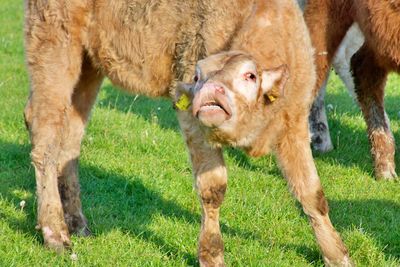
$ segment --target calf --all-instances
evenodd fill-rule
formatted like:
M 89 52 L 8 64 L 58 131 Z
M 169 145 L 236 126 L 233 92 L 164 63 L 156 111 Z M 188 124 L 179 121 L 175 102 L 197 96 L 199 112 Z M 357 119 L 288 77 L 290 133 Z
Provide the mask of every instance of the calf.
M 31 94 L 25 110 L 25 117 L 32 144 L 31 155 L 36 177 L 38 202 L 38 229 L 41 229 L 46 246 L 59 251 L 70 245 L 70 233 L 89 234 L 88 225 L 81 208 L 77 170 L 81 139 L 100 85 L 104 76 L 127 91 L 153 96 L 176 96 L 175 87 L 178 81 L 189 82 L 196 71 L 196 88 L 205 83 L 204 93 L 195 94 L 192 110 L 201 123 L 195 120 L 190 112 L 179 112 L 178 118 L 189 150 L 203 215 L 199 244 L 199 259 L 202 266 L 223 265 L 223 245 L 218 221 L 220 208 L 226 188 L 227 174 L 220 146 L 214 144 L 232 144 L 242 147 L 252 155 L 263 155 L 272 147 L 276 152 L 281 165 L 294 193 L 304 206 L 305 212 L 309 215 L 326 263 L 344 265 L 349 263 L 347 250 L 329 221 L 327 204 L 323 194 L 310 151 L 307 119 L 315 77 L 311 42 L 300 10 L 293 0 L 205 0 L 201 1 L 157 0 L 152 1 L 70 0 L 38 1 L 28 0 L 26 10 L 25 40 L 27 62 L 31 80 Z M 199 59 L 224 51 L 240 50 L 245 53 L 223 53 L 209 58 L 195 70 L 195 64 Z M 184 109 L 190 101 L 189 94 L 176 104 Z M 228 70 L 230 65 L 232 76 L 222 75 L 220 69 Z M 230 82 L 239 90 L 234 96 Z M 215 84 L 207 83 L 205 79 L 215 80 Z M 204 129 L 213 130 L 213 135 Z M 263 94 L 258 88 L 264 88 Z
M 368 135 L 375 167 L 375 174 L 378 179 L 396 179 L 394 156 L 395 152 L 394 139 L 390 129 L 390 124 L 384 108 L 384 92 L 387 76 L 390 71 L 400 72 L 400 1 L 362 0 L 309 0 L 304 14 L 316 52 L 317 78 L 315 92 L 316 94 L 326 78 L 330 66 L 335 53 L 350 26 L 356 21 L 365 37 L 365 42 L 351 59 L 351 67 L 354 78 L 355 92 L 368 128 Z
M 220 244 L 219 227 L 219 206 L 222 201 L 226 186 L 225 171 L 222 167 L 223 161 L 218 151 L 225 145 L 241 148 L 252 156 L 261 156 L 271 151 L 276 155 L 281 169 L 289 184 L 291 190 L 302 205 L 304 211 L 309 217 L 316 237 L 324 256 L 325 263 L 330 266 L 350 266 L 351 262 L 345 247 L 330 221 L 328 214 L 328 207 L 313 160 L 309 144 L 310 139 L 307 123 L 312 96 L 308 87 L 296 87 L 304 81 L 297 74 L 296 66 L 283 64 L 270 68 L 272 62 L 262 62 L 242 51 L 232 51 L 216 54 L 198 62 L 194 82 L 190 84 L 182 84 L 178 87 L 175 105 L 179 111 L 178 115 L 184 136 L 192 136 L 192 138 L 186 138 L 194 168 L 195 173 L 204 173 L 204 178 L 197 181 L 196 185 L 201 197 L 205 215 L 201 234 L 208 237 L 206 242 Z M 208 143 L 200 148 L 203 152 L 205 159 L 198 155 L 195 140 L 205 139 Z M 219 245 L 208 251 L 200 250 L 200 254 L 220 251 Z M 199 159 L 205 163 L 201 168 L 197 167 Z

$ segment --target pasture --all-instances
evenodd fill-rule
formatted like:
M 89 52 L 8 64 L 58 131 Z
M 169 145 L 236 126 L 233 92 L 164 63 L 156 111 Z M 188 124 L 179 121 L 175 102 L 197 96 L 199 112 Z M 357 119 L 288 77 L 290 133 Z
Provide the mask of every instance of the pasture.
M 81 197 L 93 236 L 87 238 L 73 237 L 72 252 L 60 256 L 43 248 L 41 234 L 35 231 L 36 219 L 36 205 L 34 171 L 29 159 L 30 145 L 22 114 L 28 94 L 28 79 L 25 67 L 23 45 L 23 5 L 21 1 L 3 0 L 0 8 L 0 266 L 198 266 L 196 253 L 201 214 L 199 202 L 194 189 L 188 157 L 170 101 L 129 95 L 117 90 L 106 80 L 97 100 L 83 142 L 80 165 Z M 325 103 L 330 105 L 328 116 L 335 150 L 323 155 L 316 154 L 315 159 L 329 205 L 332 222 L 343 238 L 355 263 L 359 266 L 400 266 L 400 182 L 375 182 L 364 121 L 358 108 L 336 76 L 332 74 Z M 226 148 L 225 153 L 229 175 L 228 189 L 221 211 L 221 225 L 225 248 L 225 260 L 228 266 L 322 266 L 323 261 L 306 217 L 290 193 L 272 156 L 252 160 L 238 150 Z M 400 76 L 391 74 L 387 87 L 386 107 L 395 137 L 400 144 Z M 400 151 L 397 150 L 396 163 L 400 174 Z M 21 201 L 25 201 L 25 207 L 20 207 Z

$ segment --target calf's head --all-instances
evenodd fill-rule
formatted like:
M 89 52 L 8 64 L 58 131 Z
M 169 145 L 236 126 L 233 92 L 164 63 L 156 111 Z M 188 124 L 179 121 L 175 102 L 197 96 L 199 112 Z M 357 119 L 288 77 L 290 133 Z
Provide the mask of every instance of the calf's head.
M 275 102 L 284 96 L 284 88 L 289 75 L 285 64 L 272 69 L 264 69 L 250 56 L 242 52 L 223 52 L 201 60 L 197 63 L 195 76 L 192 84 L 179 84 L 176 93 L 175 105 L 178 109 L 190 112 L 207 134 L 208 140 L 218 143 L 244 147 L 263 129 Z

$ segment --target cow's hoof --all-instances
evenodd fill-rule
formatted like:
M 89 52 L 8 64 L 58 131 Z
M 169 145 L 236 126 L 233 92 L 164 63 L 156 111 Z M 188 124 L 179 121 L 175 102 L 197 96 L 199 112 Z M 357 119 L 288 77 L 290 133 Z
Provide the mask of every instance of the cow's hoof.
M 84 215 L 80 212 L 76 215 L 65 214 L 64 217 L 70 233 L 73 234 L 78 235 L 76 236 L 86 237 L 91 235 L 91 232 L 87 224 L 87 221 Z
M 328 142 L 323 142 L 325 143 L 317 144 L 313 143 L 313 150 L 318 152 L 321 153 L 326 153 L 332 150 L 333 150 L 333 146 L 332 143 Z
M 88 227 L 87 225 L 85 226 L 84 227 L 73 232 L 76 235 L 82 237 L 87 237 L 92 235 L 92 233 Z
M 312 135 L 311 133 L 311 138 L 312 146 L 313 150 L 318 152 L 321 153 L 325 153 L 330 151 L 333 150 L 333 146 L 329 132 L 329 129 L 326 123 L 321 122 L 319 123 L 313 123 L 311 128 L 310 128 Z
M 312 136 L 312 144 L 313 150 L 318 152 L 321 153 L 326 153 L 334 149 L 329 135 L 322 135 L 316 134 Z

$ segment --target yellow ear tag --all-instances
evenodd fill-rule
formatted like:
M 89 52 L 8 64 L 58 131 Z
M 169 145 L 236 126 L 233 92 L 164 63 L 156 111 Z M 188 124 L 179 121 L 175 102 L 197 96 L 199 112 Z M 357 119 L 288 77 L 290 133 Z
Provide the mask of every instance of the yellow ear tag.
M 270 101 L 270 102 L 274 102 L 276 99 L 277 98 L 272 95 L 268 95 L 268 97 Z
M 185 94 L 183 94 L 179 97 L 178 101 L 175 104 L 176 107 L 180 110 L 184 111 L 188 109 L 190 105 L 190 101 L 189 97 Z

